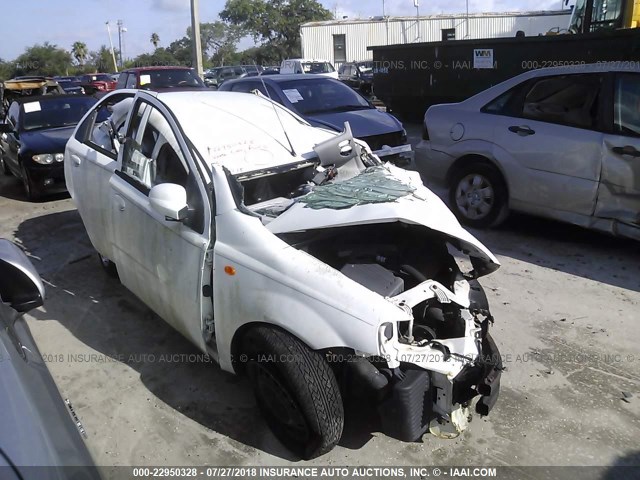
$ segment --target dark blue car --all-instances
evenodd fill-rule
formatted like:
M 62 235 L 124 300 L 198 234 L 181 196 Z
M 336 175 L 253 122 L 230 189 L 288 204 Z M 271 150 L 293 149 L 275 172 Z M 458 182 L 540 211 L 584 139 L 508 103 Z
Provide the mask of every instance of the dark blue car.
M 95 103 L 97 99 L 89 96 L 73 95 L 46 95 L 37 97 L 26 97 L 14 101 L 9 108 L 4 123 L 0 123 L 0 168 L 4 174 L 12 174 L 22 180 L 28 200 L 33 200 L 48 192 L 52 193 L 66 190 L 63 161 L 65 147 L 77 124 L 84 115 Z
M 273 75 L 265 77 L 251 77 L 238 79 L 224 83 L 218 90 L 249 93 L 256 90 L 295 112 L 314 126 L 339 132 L 343 131 L 345 122 L 349 122 L 354 136 L 366 142 L 373 151 L 384 159 L 389 159 L 402 166 L 409 164 L 413 156 L 411 146 L 407 144 L 407 135 L 402 123 L 390 114 L 380 111 L 361 95 L 339 81 L 328 77 L 305 75 Z

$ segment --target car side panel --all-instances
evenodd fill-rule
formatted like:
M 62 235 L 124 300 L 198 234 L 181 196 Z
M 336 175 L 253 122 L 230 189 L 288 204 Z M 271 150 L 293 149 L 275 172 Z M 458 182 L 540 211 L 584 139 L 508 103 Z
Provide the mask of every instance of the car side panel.
M 601 150 L 602 134 L 594 131 L 526 119 L 487 114 L 486 122 L 492 122 L 494 126 L 494 145 L 493 156 L 506 172 L 510 198 L 510 203 L 524 207 L 528 204 L 552 210 L 561 210 L 584 215 L 591 215 L 594 209 L 601 166 Z M 513 126 L 530 128 L 535 134 L 522 136 L 510 130 Z

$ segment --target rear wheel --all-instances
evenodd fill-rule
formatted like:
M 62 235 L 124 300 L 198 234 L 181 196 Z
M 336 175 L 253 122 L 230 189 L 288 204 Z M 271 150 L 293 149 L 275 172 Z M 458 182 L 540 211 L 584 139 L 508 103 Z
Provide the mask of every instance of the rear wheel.
M 243 351 L 248 357 L 246 369 L 254 390 L 259 407 L 267 423 L 277 438 L 290 450 L 304 459 L 312 459 L 330 451 L 341 438 L 344 420 L 343 403 L 336 379 L 323 355 L 310 349 L 296 338 L 280 330 L 261 326 L 250 330 L 243 339 Z
M 116 279 L 119 279 L 116 264 L 112 261 L 106 257 L 98 253 L 99 260 L 102 267 L 109 276 Z
M 485 228 L 497 225 L 505 220 L 508 212 L 507 199 L 507 190 L 502 176 L 493 166 L 482 163 L 472 163 L 457 170 L 453 175 L 449 190 L 449 198 L 451 207 L 457 218 L 466 225 L 477 228 Z

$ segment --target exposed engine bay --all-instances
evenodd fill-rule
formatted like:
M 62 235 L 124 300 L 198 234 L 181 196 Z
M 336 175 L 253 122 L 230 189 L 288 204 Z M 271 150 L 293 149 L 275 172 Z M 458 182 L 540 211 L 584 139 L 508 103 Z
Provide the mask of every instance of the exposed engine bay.
M 496 402 L 500 380 L 485 384 L 481 379 L 486 372 L 500 372 L 502 368 L 497 350 L 487 331 L 492 320 L 486 297 L 472 270 L 463 274 L 459 266 L 465 262 L 456 260 L 454 247 L 448 246 L 446 236 L 419 226 L 400 223 L 388 223 L 285 234 L 280 236 L 289 244 L 312 255 L 353 280 L 411 311 L 413 322 L 397 322 L 397 344 L 386 352 L 383 359 L 370 359 L 366 362 L 349 362 L 342 373 L 345 387 L 352 395 L 374 397 L 395 412 L 406 412 L 403 419 L 381 414 L 386 433 L 404 440 L 414 440 L 428 429 L 434 434 L 445 437 L 455 437 L 466 428 L 470 415 L 471 400 L 482 395 L 475 408 L 478 413 L 486 415 Z M 433 297 L 414 304 L 406 294 L 427 285 L 434 291 Z M 457 297 L 464 306 L 451 300 Z

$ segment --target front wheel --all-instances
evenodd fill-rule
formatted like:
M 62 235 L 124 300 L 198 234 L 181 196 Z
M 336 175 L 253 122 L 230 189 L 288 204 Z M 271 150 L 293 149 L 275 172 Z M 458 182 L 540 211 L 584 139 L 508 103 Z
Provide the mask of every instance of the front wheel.
M 291 451 L 304 459 L 312 459 L 330 451 L 341 438 L 344 421 L 343 403 L 336 379 L 323 355 L 310 349 L 300 341 L 287 333 L 277 329 L 262 326 L 251 329 L 243 338 L 243 352 L 247 355 L 248 361 L 246 369 L 256 395 L 258 405 L 267 423 L 277 438 Z
M 0 172 L 7 176 L 9 176 L 11 173 L 3 158 L 1 152 L 0 155 Z
M 34 201 L 39 199 L 41 195 L 40 194 L 34 185 L 32 180 L 28 172 L 22 163 L 20 165 L 20 171 L 22 179 L 23 187 L 25 191 L 26 196 L 29 201 Z
M 505 219 L 508 211 L 507 202 L 507 189 L 500 173 L 492 166 L 482 163 L 474 163 L 458 169 L 453 175 L 449 190 L 449 199 L 451 207 L 457 218 L 463 223 L 471 227 L 480 228 L 486 228 L 497 225 Z

